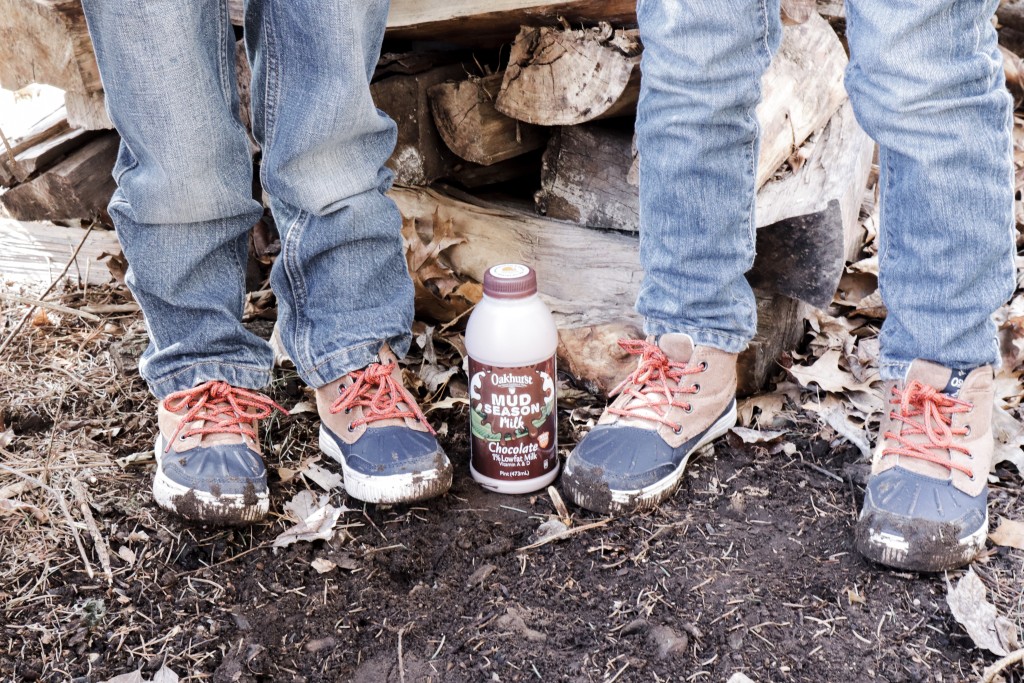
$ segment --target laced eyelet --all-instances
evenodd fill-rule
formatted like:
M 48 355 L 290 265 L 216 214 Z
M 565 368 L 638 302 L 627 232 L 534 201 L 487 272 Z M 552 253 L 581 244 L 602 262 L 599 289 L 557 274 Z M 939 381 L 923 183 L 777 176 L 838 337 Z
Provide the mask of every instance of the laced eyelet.
M 972 432 L 970 425 L 966 425 L 965 428 L 966 431 L 965 436 L 970 436 Z
M 353 411 L 352 410 L 351 408 L 347 408 L 344 410 L 344 414 L 348 415 L 349 414 Z
M 972 471 L 969 476 L 970 481 L 974 482 L 977 478 L 974 472 Z
M 184 441 L 188 439 L 189 437 L 187 434 L 183 433 L 181 433 L 178 438 L 179 438 L 180 441 Z
M 694 384 L 692 388 L 693 388 L 693 393 L 695 394 L 699 394 L 701 390 L 701 385 L 699 384 Z
M 354 427 L 350 424 L 347 428 L 347 431 L 350 432 L 350 433 L 355 431 Z
M 673 430 L 674 434 L 678 435 L 682 435 L 683 428 L 681 424 L 680 426 Z
M 686 405 L 688 406 L 684 409 L 684 413 L 688 414 L 692 413 L 693 409 L 692 405 Z
M 708 369 L 708 365 L 706 361 L 702 361 L 699 366 L 701 372 L 703 372 L 707 370 Z

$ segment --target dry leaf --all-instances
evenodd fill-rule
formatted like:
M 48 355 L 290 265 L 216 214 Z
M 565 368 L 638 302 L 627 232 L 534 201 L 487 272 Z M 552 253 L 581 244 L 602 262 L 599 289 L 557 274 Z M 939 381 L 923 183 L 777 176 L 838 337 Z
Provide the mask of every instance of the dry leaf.
M 315 459 L 306 463 L 304 467 L 297 472 L 313 482 L 325 491 L 330 491 L 334 489 L 343 489 L 343 479 L 341 475 L 330 471 L 315 464 Z
M 748 444 L 767 443 L 775 440 L 785 435 L 785 431 L 764 431 L 739 427 L 732 427 L 729 431 L 739 437 L 743 443 Z
M 1015 625 L 1009 620 L 999 615 L 995 607 L 987 599 L 985 586 L 972 568 L 968 568 L 965 574 L 954 587 L 947 582 L 947 602 L 955 619 L 961 624 L 978 648 L 987 650 L 999 656 L 1006 656 L 1009 652 L 1019 648 L 1018 636 Z
M 136 553 L 130 548 L 126 546 L 121 546 L 116 554 L 130 566 L 134 565 L 136 561 Z
M 169 668 L 164 664 L 156 673 L 151 683 L 178 683 L 179 677 Z
M 102 682 L 100 683 L 146 683 L 141 674 L 141 669 L 132 672 L 120 675 Z
M 289 411 L 289 415 L 296 415 L 302 413 L 317 413 L 318 411 L 317 407 L 314 402 L 306 401 L 300 401 Z
M 337 508 L 328 503 L 329 497 L 325 493 L 318 502 L 310 491 L 301 491 L 292 500 L 285 504 L 284 509 L 296 524 L 279 535 L 273 543 L 273 547 L 285 547 L 298 541 L 329 540 L 334 536 L 334 528 L 341 514 L 349 509 L 344 506 Z
M 809 366 L 794 366 L 788 370 L 802 386 L 807 386 L 812 383 L 816 384 L 825 391 L 839 393 L 851 390 L 865 390 L 871 388 L 869 383 L 860 382 L 849 372 L 840 368 L 839 363 L 842 353 L 837 349 L 829 349 L 822 356 Z
M 10 444 L 13 440 L 15 435 L 13 428 L 10 428 L 5 431 L 0 432 L 0 448 L 4 448 Z
M 1002 518 L 998 528 L 994 532 L 989 535 L 990 540 L 997 545 L 1005 547 L 1009 547 L 1024 550 L 1024 522 Z
M 740 423 L 743 426 L 752 428 L 756 426 L 766 427 L 773 426 L 785 405 L 785 395 L 776 391 L 776 393 L 756 395 L 740 401 L 737 409 Z M 755 409 L 759 411 L 755 422 L 754 413 Z
M 416 219 L 403 219 L 402 234 L 405 242 L 407 265 L 414 284 L 416 311 L 440 321 L 452 320 L 471 308 L 478 300 L 482 290 L 478 287 L 466 287 L 466 282 L 452 269 L 445 256 L 447 250 L 466 241 L 464 237 L 455 236 L 451 219 L 442 220 L 436 211 L 430 224 Z
M 867 459 L 871 458 L 871 449 L 868 436 L 863 428 L 851 422 L 849 409 L 842 400 L 834 396 L 825 396 L 821 403 L 807 403 L 803 405 L 804 409 L 818 414 L 819 418 L 848 441 L 859 449 L 863 457 Z
M 568 528 L 566 524 L 556 517 L 552 517 L 540 524 L 535 532 L 530 539 L 531 544 L 539 543 L 549 538 L 565 532 Z
M 311 566 L 320 574 L 328 573 L 336 568 L 338 566 L 333 562 L 324 558 L 316 558 L 311 562 Z
M 45 523 L 49 521 L 49 516 L 47 512 L 31 504 L 20 501 L 5 498 L 0 500 L 0 515 L 6 514 L 10 514 L 21 511 L 25 511 L 32 515 L 35 519 L 41 523 Z
M 993 432 L 995 443 L 994 455 L 992 463 L 993 469 L 998 463 L 1006 461 L 1015 465 L 1020 473 L 1024 474 L 1024 425 L 1001 407 L 996 405 L 993 412 Z

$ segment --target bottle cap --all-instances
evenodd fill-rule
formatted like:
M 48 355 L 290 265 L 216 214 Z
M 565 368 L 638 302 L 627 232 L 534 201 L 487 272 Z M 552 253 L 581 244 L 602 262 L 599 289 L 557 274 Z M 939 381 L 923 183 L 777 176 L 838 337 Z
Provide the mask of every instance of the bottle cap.
M 507 263 L 494 266 L 487 270 L 484 277 L 483 293 L 490 297 L 500 299 L 516 299 L 528 297 L 537 293 L 537 283 L 535 271 L 531 268 L 521 264 Z

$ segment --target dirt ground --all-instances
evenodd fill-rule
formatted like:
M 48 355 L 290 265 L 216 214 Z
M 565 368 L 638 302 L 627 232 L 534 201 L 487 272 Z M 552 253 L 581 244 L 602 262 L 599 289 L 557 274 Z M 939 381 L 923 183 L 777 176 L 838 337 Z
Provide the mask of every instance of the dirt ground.
M 0 515 L 0 681 L 100 681 L 141 668 L 146 679 L 164 664 L 189 681 L 726 681 L 738 671 L 755 681 L 975 681 L 995 657 L 977 650 L 946 606 L 946 576 L 895 573 L 868 564 L 852 549 L 852 530 L 868 468 L 858 450 L 839 439 L 826 441 L 815 418 L 794 409 L 783 449 L 727 438 L 693 462 L 678 493 L 655 513 L 607 520 L 573 508 L 572 527 L 607 522 L 558 541 L 523 551 L 555 509 L 548 494 L 511 497 L 484 492 L 469 477 L 464 405 L 429 413 L 457 470 L 449 494 L 416 507 L 367 507 L 335 490 L 330 500 L 347 506 L 333 539 L 273 549 L 270 543 L 288 526 L 281 505 L 309 484 L 301 476 L 282 481 L 316 453 L 316 416 L 311 411 L 267 421 L 267 460 L 271 476 L 272 512 L 266 523 L 226 530 L 184 525 L 155 506 L 150 493 L 155 408 L 134 366 L 146 338 L 138 313 L 105 314 L 99 322 L 53 312 L 30 322 L 0 359 L 0 464 L 0 489 L 33 479 L 49 488 L 28 486 L 16 497 L 39 510 Z M 993 547 L 975 566 L 999 611 L 1020 625 L 1024 552 Z M 567 390 L 559 421 L 564 454 L 603 399 Z M 991 496 L 991 515 L 1019 517 L 1022 481 L 1015 471 L 1000 471 Z M 307 398 L 293 372 L 281 370 L 271 396 L 289 407 Z M 115 290 L 67 293 L 58 299 L 69 306 L 129 303 Z M 89 577 L 67 520 L 73 519 L 94 577 Z M 113 580 L 109 585 L 102 572 L 103 547 L 108 548 Z M 8 307 L 3 337 L 25 308 Z M 328 559 L 336 568 L 321 574 L 310 563 Z M 94 520 L 96 541 L 81 510 L 85 506 Z

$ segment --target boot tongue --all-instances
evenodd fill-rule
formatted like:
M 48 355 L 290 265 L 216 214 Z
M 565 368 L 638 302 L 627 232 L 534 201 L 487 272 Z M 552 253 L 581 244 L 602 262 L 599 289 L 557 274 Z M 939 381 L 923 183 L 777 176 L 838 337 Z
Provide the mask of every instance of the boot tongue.
M 907 384 L 915 380 L 939 390 L 943 393 L 955 398 L 957 397 L 969 372 L 961 370 L 953 370 L 928 361 L 915 360 L 908 369 L 906 380 Z
M 657 344 L 673 362 L 682 363 L 687 363 L 693 355 L 694 345 L 692 338 L 688 335 L 684 334 L 675 333 L 661 335 L 657 340 Z

